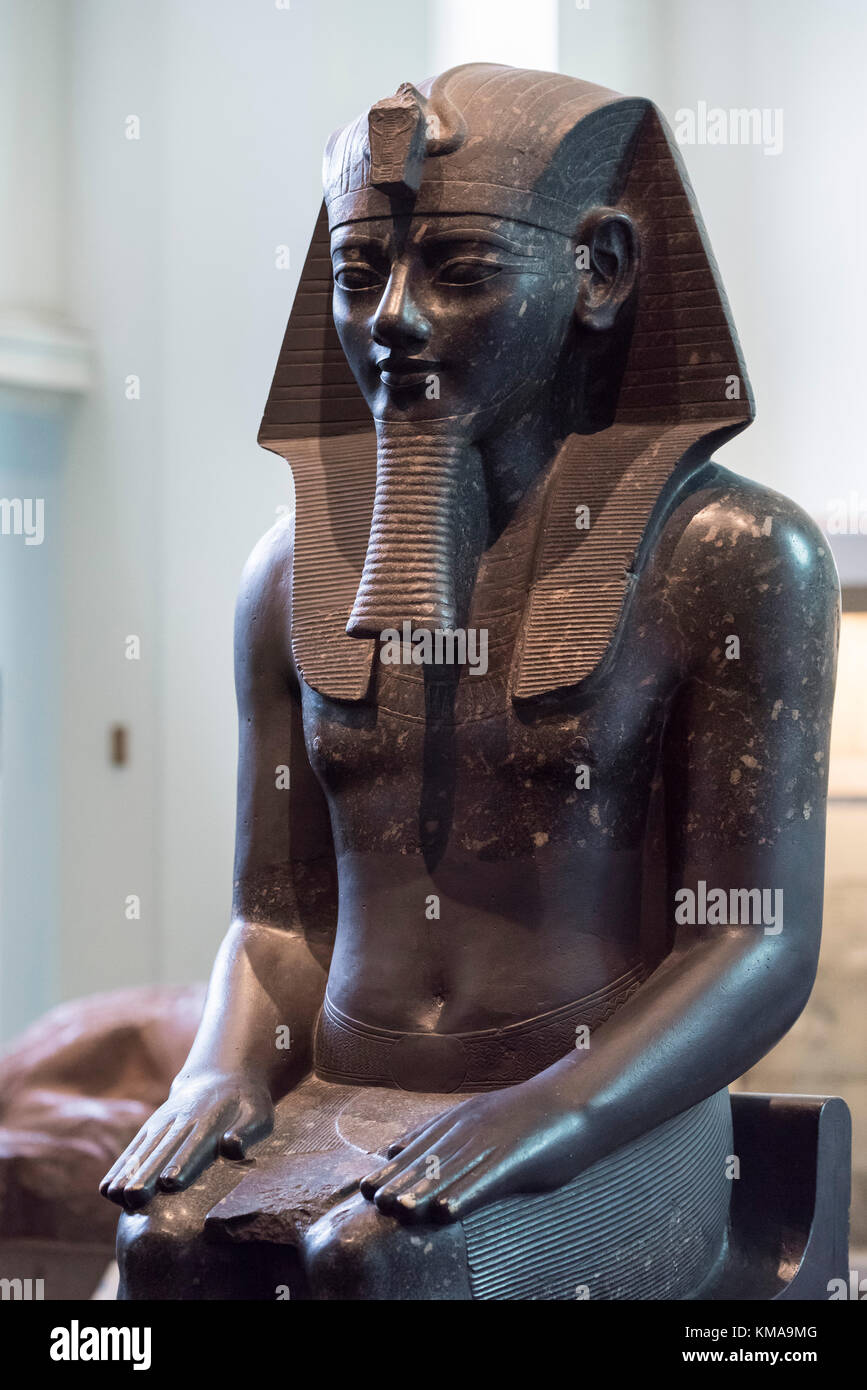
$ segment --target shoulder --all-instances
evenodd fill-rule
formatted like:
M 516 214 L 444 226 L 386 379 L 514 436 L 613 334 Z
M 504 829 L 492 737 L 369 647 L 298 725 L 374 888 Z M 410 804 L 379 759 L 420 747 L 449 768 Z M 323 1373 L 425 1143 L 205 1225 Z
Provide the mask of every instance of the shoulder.
M 292 561 L 294 538 L 294 512 L 288 511 L 257 541 L 242 571 L 236 609 L 236 653 L 260 660 L 267 657 L 268 664 L 286 670 L 291 664 L 291 650 L 289 640 L 291 620 Z
M 774 490 L 737 475 L 713 463 L 704 470 L 696 486 L 671 513 L 663 526 L 656 552 L 663 564 L 666 589 L 679 591 L 684 605 L 734 609 L 747 621 L 751 615 L 757 622 L 785 611 L 790 621 L 811 623 L 835 615 L 839 601 L 839 583 L 829 544 L 812 518 L 792 500 Z

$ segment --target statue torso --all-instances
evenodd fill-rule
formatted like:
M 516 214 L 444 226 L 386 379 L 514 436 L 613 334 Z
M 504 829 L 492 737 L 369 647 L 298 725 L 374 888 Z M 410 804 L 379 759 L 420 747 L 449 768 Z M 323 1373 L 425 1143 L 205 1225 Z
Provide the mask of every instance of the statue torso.
M 340 909 L 327 994 L 340 1011 L 377 1028 L 459 1034 L 517 1023 L 592 994 L 647 964 L 641 937 L 643 856 L 646 823 L 667 703 L 674 677 L 670 637 L 652 581 L 636 591 L 607 672 L 587 691 L 520 703 L 510 698 L 508 680 L 522 621 L 537 517 L 532 512 L 485 553 L 467 625 L 488 630 L 488 673 L 475 675 L 467 668 L 384 664 L 378 657 L 369 701 L 359 706 L 330 701 L 302 684 L 304 730 L 309 759 L 328 797 L 337 859 Z

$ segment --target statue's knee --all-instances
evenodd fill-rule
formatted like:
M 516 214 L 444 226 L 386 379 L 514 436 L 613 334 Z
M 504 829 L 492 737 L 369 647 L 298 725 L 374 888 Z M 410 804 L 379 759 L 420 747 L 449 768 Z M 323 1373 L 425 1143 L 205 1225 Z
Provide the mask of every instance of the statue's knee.
M 191 1251 L 199 1242 L 201 1235 L 201 1218 L 186 1210 L 180 1193 L 157 1199 L 141 1212 L 124 1212 L 120 1217 L 117 1234 L 117 1256 L 121 1279 L 120 1298 L 177 1298 L 175 1287 L 179 1279 L 185 1279 Z
M 311 1297 L 322 1300 L 367 1300 L 464 1299 L 470 1297 L 465 1243 L 461 1226 L 432 1229 L 403 1226 L 393 1218 L 380 1213 L 372 1204 L 357 1194 L 322 1217 L 308 1230 L 303 1249 L 303 1260 Z
M 309 1231 L 305 1240 L 304 1261 L 312 1296 L 318 1299 L 356 1299 L 382 1296 L 370 1291 L 379 1283 L 376 1272 L 382 1268 L 382 1224 L 387 1220 L 365 1199 L 353 1199 L 320 1218 Z

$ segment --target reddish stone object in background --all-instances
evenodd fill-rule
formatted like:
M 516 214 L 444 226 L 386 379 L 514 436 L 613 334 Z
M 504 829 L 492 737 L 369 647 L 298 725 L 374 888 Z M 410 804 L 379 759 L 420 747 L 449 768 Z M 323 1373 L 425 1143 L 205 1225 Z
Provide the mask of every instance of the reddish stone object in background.
M 98 995 L 62 1005 L 35 1023 L 0 1057 L 0 1278 L 44 1278 L 46 1298 L 88 1297 L 114 1251 L 116 1215 L 99 1196 L 98 1184 L 106 1165 L 164 1099 L 193 1038 L 201 1014 L 202 986 L 169 989 L 139 988 Z

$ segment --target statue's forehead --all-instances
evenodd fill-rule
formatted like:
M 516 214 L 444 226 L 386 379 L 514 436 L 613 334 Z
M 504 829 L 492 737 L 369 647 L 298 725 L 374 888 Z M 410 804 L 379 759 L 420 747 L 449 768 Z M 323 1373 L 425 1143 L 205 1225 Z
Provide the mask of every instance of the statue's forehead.
M 552 239 L 564 239 L 526 222 L 500 215 L 478 212 L 439 214 L 406 212 L 390 217 L 360 218 L 340 224 L 331 231 L 331 247 L 367 242 L 378 242 L 389 247 L 396 245 L 417 245 L 429 238 L 469 240 L 478 235 L 524 252 L 537 252 Z

